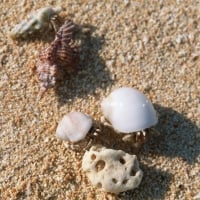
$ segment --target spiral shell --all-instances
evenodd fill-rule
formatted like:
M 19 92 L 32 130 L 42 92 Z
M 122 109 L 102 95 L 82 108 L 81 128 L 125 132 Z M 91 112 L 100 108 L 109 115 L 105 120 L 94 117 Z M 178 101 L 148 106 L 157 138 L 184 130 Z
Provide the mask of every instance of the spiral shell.
M 43 50 L 40 54 L 38 58 L 36 66 L 37 66 L 37 72 L 40 83 L 40 94 L 42 95 L 48 88 L 52 87 L 56 84 L 56 80 L 58 75 L 58 71 L 62 68 L 66 66 L 67 70 L 72 70 L 76 67 L 78 59 L 78 50 L 74 45 L 74 43 L 72 39 L 73 32 L 75 27 L 72 21 L 70 20 L 66 20 L 63 26 L 62 25 L 56 34 L 55 40 L 51 43 L 49 47 Z

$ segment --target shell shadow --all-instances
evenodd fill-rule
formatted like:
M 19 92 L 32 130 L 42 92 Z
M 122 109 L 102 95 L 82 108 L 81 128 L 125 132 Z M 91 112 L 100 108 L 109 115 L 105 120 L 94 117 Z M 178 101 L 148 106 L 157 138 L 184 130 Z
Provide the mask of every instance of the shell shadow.
M 126 153 L 138 155 L 140 151 L 141 148 L 145 142 L 145 139 L 144 141 L 142 140 L 137 141 L 135 136 L 137 135 L 135 134 L 133 134 L 133 136 L 131 140 L 129 141 L 123 140 L 123 137 L 126 135 L 117 133 L 116 132 L 113 128 L 104 124 L 100 122 L 97 122 L 98 125 L 96 126 L 99 127 L 95 130 L 99 130 L 97 129 L 101 130 L 98 132 L 92 130 L 90 131 L 94 133 L 88 136 L 91 140 L 91 143 L 89 147 L 94 146 L 103 146 L 109 149 L 120 150 L 122 150 L 126 152 Z M 96 132 L 98 134 L 93 134 Z
M 160 137 L 151 138 L 143 147 L 142 151 L 147 153 L 152 153 L 169 157 L 173 158 L 175 157 L 179 157 L 189 164 L 196 162 L 200 155 L 200 138 L 197 136 L 200 132 L 199 127 L 193 122 L 182 114 L 176 111 L 171 108 L 161 106 L 157 104 L 158 105 L 154 105 L 158 113 L 159 117 L 159 122 L 155 128 L 160 132 Z
M 61 106 L 66 103 L 77 97 L 83 97 L 89 94 L 94 95 L 97 88 L 100 88 L 104 90 L 114 82 L 111 78 L 110 72 L 106 70 L 106 66 L 104 60 L 100 57 L 99 52 L 102 48 L 104 43 L 104 37 L 102 36 L 94 35 L 95 27 L 90 25 L 86 25 L 78 26 L 75 33 L 75 37 L 81 42 L 80 47 L 80 59 L 78 68 L 75 72 L 71 73 L 67 72 L 63 72 L 63 77 L 60 82 L 56 85 L 55 90 L 60 107 Z
M 140 163 L 140 168 L 143 170 L 144 174 L 142 181 L 139 187 L 133 190 L 132 190 L 125 192 L 119 194 L 118 196 L 120 200 L 130 200 L 135 199 L 133 200 L 142 199 L 158 199 L 156 200 L 164 199 L 165 194 L 168 190 L 170 182 L 171 178 L 172 180 L 172 175 L 168 172 L 157 169 L 156 168 L 147 166 Z
M 169 189 L 169 186 L 173 176 L 169 171 L 158 169 L 153 166 L 149 166 L 143 163 L 140 157 L 143 155 L 148 156 L 148 154 L 151 154 L 159 156 L 166 156 L 172 158 L 179 157 L 189 164 L 191 164 L 195 162 L 199 162 L 200 150 L 200 139 L 198 135 L 200 131 L 198 126 L 183 114 L 176 111 L 171 108 L 166 107 L 156 104 L 155 107 L 158 113 L 159 117 L 159 122 L 155 127 L 160 133 L 160 135 L 150 135 L 149 138 L 145 144 L 140 146 L 139 149 L 131 148 L 130 144 L 122 141 L 120 134 L 116 134 L 112 128 L 102 125 L 100 125 L 100 129 L 102 130 L 102 134 L 98 135 L 96 139 L 93 141 L 92 145 L 100 144 L 108 148 L 125 150 L 125 152 L 137 155 L 140 161 L 140 166 L 144 173 L 144 176 L 139 188 L 119 194 L 118 196 L 120 200 L 143 199 L 164 199 L 166 193 Z

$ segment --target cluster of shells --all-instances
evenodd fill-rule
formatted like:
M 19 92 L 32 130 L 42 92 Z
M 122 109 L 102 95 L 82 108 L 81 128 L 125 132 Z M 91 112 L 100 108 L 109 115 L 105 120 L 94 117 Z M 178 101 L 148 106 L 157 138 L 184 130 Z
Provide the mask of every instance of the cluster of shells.
M 139 164 L 135 155 L 131 155 L 122 151 L 105 148 L 101 143 L 101 141 L 93 146 L 91 141 L 92 137 L 87 137 L 87 135 L 95 135 L 98 131 L 103 137 L 105 134 L 101 128 L 95 128 L 93 120 L 90 116 L 81 112 L 70 112 L 64 116 L 58 125 L 56 132 L 57 138 L 61 139 L 67 147 L 75 145 L 82 149 L 83 148 L 82 144 L 86 145 L 84 147 L 90 151 L 86 151 L 82 163 L 82 170 L 86 173 L 92 184 L 104 191 L 118 194 L 118 193 L 138 187 L 142 179 L 143 173 L 139 167 Z M 116 133 L 122 135 L 122 141 L 130 143 L 141 142 L 145 141 L 149 129 L 156 124 L 158 120 L 156 112 L 152 104 L 143 93 L 135 89 L 126 87 L 122 87 L 115 90 L 102 101 L 101 108 L 104 120 L 103 125 L 112 127 Z M 134 175 L 130 175 L 133 168 L 136 169 Z M 127 156 L 129 161 L 123 159 Z M 111 173 L 113 177 L 109 177 Z
M 40 9 L 33 13 L 28 16 L 27 19 L 18 24 L 13 28 L 9 34 L 11 38 L 16 39 L 27 38 L 31 36 L 48 30 L 53 27 L 56 32 L 55 38 L 48 47 L 41 51 L 37 59 L 36 65 L 38 78 L 40 85 L 40 91 L 39 93 L 41 97 L 45 93 L 47 89 L 55 86 L 59 73 L 62 69 L 66 69 L 69 71 L 73 71 L 77 64 L 79 60 L 78 55 L 78 49 L 74 43 L 72 38 L 75 26 L 71 20 L 66 20 L 64 24 L 57 30 L 56 18 L 61 10 L 62 9 L 58 7 L 54 8 L 50 7 L 47 7 Z
M 103 113 L 103 123 L 107 125 L 113 127 L 117 134 L 123 134 L 125 140 L 132 134 L 140 135 L 142 134 L 145 138 L 148 129 L 156 124 L 158 120 L 156 112 L 151 102 L 147 98 L 146 96 L 139 91 L 135 89 L 126 87 L 122 87 L 113 91 L 110 95 L 103 100 L 101 104 L 101 108 Z M 56 133 L 57 137 L 63 140 L 68 141 L 74 143 L 78 142 L 84 139 L 92 127 L 93 121 L 91 117 L 86 114 L 79 112 L 71 112 L 64 116 L 58 126 Z
M 70 112 L 64 116 L 58 125 L 56 132 L 57 138 L 63 140 L 66 145 L 79 145 L 83 140 L 85 145 L 91 149 L 85 152 L 83 159 L 82 167 L 85 172 L 92 183 L 96 186 L 107 192 L 117 193 L 138 187 L 142 179 L 143 174 L 139 167 L 136 155 L 130 155 L 120 150 L 106 149 L 100 142 L 96 146 L 92 146 L 87 138 L 88 134 L 93 135 L 100 133 L 102 135 L 107 134 L 100 128 L 95 126 L 93 119 L 88 115 L 81 112 Z M 122 141 L 128 141 L 129 143 L 140 142 L 144 142 L 149 131 L 158 121 L 157 115 L 152 104 L 144 94 L 137 90 L 132 88 L 123 87 L 115 90 L 101 102 L 101 107 L 103 115 L 102 122 L 105 126 L 111 127 L 117 135 L 122 135 Z M 43 95 L 46 90 L 55 85 L 60 68 L 66 68 L 69 70 L 73 70 L 78 60 L 78 49 L 74 44 L 72 37 L 75 26 L 71 20 L 66 20 L 64 24 L 56 32 L 55 39 L 51 43 L 48 48 L 44 49 L 39 55 L 36 64 L 38 77 L 40 84 L 40 95 Z M 13 39 L 25 38 L 33 34 L 42 32 L 49 28 L 50 25 L 55 28 L 54 20 L 61 10 L 60 8 L 47 7 L 38 10 L 16 26 L 11 30 L 10 35 Z M 113 170 L 113 166 L 115 168 L 117 177 L 107 178 L 102 182 L 92 178 L 96 175 L 98 180 L 102 177 L 109 177 Z M 108 164 L 102 159 L 107 159 Z M 106 171 L 102 171 L 105 167 Z M 97 159 L 98 156 L 100 160 Z

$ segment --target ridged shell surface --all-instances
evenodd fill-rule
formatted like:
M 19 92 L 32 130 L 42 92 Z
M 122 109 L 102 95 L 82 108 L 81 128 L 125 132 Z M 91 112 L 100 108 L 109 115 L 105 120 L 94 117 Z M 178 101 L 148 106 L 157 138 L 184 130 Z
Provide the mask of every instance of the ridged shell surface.
M 75 47 L 70 45 L 74 44 L 73 43 L 72 36 L 74 29 L 74 25 L 72 21 L 70 20 L 66 20 L 65 22 L 60 28 L 56 34 L 55 40 L 51 43 L 49 47 L 45 48 L 39 55 L 36 63 L 37 69 L 38 78 L 40 83 L 40 95 L 43 95 L 46 90 L 51 87 L 55 86 L 58 75 L 61 70 L 61 69 L 65 69 L 69 72 L 73 71 L 76 67 L 79 59 L 78 58 L 78 49 Z

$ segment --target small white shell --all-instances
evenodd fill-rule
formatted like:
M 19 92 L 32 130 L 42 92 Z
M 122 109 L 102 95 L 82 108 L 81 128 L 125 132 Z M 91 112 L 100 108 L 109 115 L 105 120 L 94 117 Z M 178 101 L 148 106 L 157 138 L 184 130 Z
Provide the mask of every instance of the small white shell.
M 156 112 L 153 107 L 152 103 L 148 100 L 146 96 L 139 91 L 135 89 L 131 88 L 123 87 L 113 91 L 108 97 L 104 99 L 101 105 L 104 116 L 111 124 L 115 130 L 116 130 L 123 133 L 129 133 L 139 131 L 150 127 L 156 124 L 158 120 L 157 117 Z
M 56 131 L 56 135 L 59 139 L 72 142 L 77 142 L 85 138 L 92 126 L 92 118 L 87 115 L 80 112 L 71 112 L 66 115 L 63 118 L 60 123 L 59 123 Z

